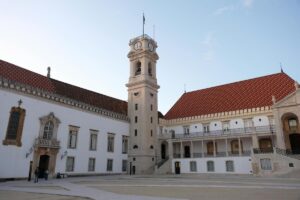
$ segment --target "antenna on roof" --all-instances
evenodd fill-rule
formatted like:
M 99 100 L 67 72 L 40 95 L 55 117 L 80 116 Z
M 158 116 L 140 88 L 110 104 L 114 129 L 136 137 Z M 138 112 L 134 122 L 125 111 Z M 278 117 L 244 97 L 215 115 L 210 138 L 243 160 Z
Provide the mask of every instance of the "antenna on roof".
M 48 66 L 47 71 L 47 76 L 49 79 L 51 74 L 51 70 L 50 66 Z
M 281 73 L 284 73 L 281 61 L 280 63 Z

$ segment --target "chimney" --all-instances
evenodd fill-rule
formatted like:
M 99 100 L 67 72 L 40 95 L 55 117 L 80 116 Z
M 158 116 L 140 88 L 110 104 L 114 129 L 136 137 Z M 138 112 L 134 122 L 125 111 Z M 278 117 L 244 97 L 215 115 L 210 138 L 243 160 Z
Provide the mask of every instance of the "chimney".
M 50 74 L 51 70 L 50 66 L 48 66 L 47 71 L 47 77 L 50 78 Z

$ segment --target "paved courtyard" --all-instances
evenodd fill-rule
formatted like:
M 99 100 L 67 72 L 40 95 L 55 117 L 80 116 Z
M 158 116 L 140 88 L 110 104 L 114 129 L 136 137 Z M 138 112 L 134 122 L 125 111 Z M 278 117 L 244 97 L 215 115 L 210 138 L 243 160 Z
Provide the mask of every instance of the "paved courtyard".
M 187 175 L 135 176 L 108 176 L 86 177 L 59 179 L 41 180 L 36 184 L 32 182 L 22 181 L 10 181 L 0 183 L 0 199 L 21 200 L 33 199 L 54 200 L 86 200 L 90 199 L 99 200 L 165 200 L 178 199 L 201 200 L 221 199 L 224 200 L 246 200 L 261 199 L 265 200 L 269 199 L 276 200 L 300 200 L 300 178 L 296 176 L 286 177 L 267 178 L 239 175 L 215 175 L 204 174 L 200 175 Z

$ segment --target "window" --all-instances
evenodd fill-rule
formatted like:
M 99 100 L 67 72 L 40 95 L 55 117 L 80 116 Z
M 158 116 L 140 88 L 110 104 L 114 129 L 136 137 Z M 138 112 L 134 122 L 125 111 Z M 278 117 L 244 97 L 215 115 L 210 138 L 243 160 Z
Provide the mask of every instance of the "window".
M 150 108 L 150 110 L 153 111 L 153 105 L 151 103 Z
M 197 165 L 196 161 L 190 161 L 190 171 L 192 172 L 196 172 L 197 170 Z
M 184 134 L 185 135 L 189 135 L 190 131 L 190 127 L 188 126 L 183 126 Z
M 110 133 L 108 133 L 108 137 L 107 150 L 109 152 L 114 152 L 114 134 Z
M 150 145 L 150 149 L 153 149 L 154 148 L 153 145 Z
M 135 75 L 140 75 L 141 73 L 141 62 L 138 61 L 136 64 Z
M 76 149 L 77 144 L 78 128 L 79 127 L 70 126 L 69 129 L 69 135 L 68 144 L 68 148 L 75 149 Z
M 213 155 L 214 153 L 214 145 L 213 141 L 209 141 L 211 142 L 207 142 L 207 155 Z M 215 141 L 215 148 L 216 148 L 215 152 L 217 152 L 217 144 Z
M 260 159 L 261 167 L 262 170 L 272 170 L 271 160 L 268 158 L 264 158 L 266 159 Z
M 153 130 L 151 129 L 150 134 L 151 138 L 153 135 Z
M 151 117 L 150 120 L 151 123 L 153 123 L 153 117 Z
M 214 162 L 212 161 L 207 161 L 207 171 L 210 172 L 214 172 Z
M 227 162 L 226 160 L 226 171 L 229 172 L 234 172 L 234 164 L 232 160 L 228 160 Z
M 136 115 L 135 117 L 135 123 L 139 122 L 138 121 L 138 117 Z
M 107 159 L 107 171 L 113 171 L 113 159 Z
M 293 118 L 288 120 L 289 130 L 292 132 L 296 132 L 297 130 L 297 120 Z
M 95 158 L 89 158 L 88 169 L 88 171 L 95 171 Z
M 11 145 L 22 146 L 21 139 L 22 135 L 23 127 L 25 116 L 25 109 L 23 109 L 19 107 L 12 107 L 10 114 L 9 120 L 7 128 L 6 137 L 4 141 L 3 139 L 3 145 Z
M 95 151 L 97 150 L 97 133 L 95 131 L 91 131 L 90 138 L 90 150 Z
M 152 69 L 150 61 L 148 64 L 148 73 L 151 77 L 152 75 Z
M 137 136 L 137 129 L 135 129 L 135 136 Z
M 45 125 L 44 127 L 43 138 L 44 139 L 51 140 L 53 135 L 53 131 L 54 125 L 52 121 L 48 121 Z
M 223 125 L 223 133 L 226 133 L 224 134 L 229 133 L 230 129 L 230 127 L 229 122 L 224 122 Z
M 138 104 L 135 104 L 135 110 L 138 110 Z
M 239 141 L 237 140 L 233 140 L 229 143 L 231 143 L 231 153 L 234 154 L 239 154 Z M 243 148 L 242 141 L 240 141 L 241 145 L 241 152 L 243 152 Z
M 135 145 L 134 144 L 133 149 L 138 149 L 138 147 L 139 146 Z
M 122 136 L 122 153 L 125 154 L 127 153 L 128 145 L 128 137 L 126 136 Z
M 207 124 L 203 125 L 203 132 L 205 133 L 209 133 L 210 132 L 209 125 L 210 124 Z
M 69 172 L 73 172 L 74 170 L 75 158 L 73 157 L 69 157 L 68 155 L 66 162 L 66 171 Z
M 126 172 L 127 170 L 127 160 L 122 160 L 122 172 Z

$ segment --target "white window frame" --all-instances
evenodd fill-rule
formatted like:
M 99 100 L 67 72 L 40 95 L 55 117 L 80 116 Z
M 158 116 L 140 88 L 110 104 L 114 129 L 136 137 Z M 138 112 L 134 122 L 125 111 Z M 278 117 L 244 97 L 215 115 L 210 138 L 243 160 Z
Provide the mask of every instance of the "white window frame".
M 92 151 L 97 151 L 97 145 L 98 141 L 97 143 L 98 137 L 98 131 L 90 130 L 90 141 L 89 150 Z
M 190 172 L 197 172 L 197 162 L 195 161 L 190 161 Z
M 97 158 L 91 157 L 90 156 L 88 163 L 88 171 L 91 172 L 95 171 L 96 159 Z
M 75 157 L 73 156 L 67 156 L 66 163 L 66 170 L 64 171 L 69 172 L 73 172 L 75 168 Z M 71 161 L 73 162 L 70 162 Z
M 75 149 L 77 148 L 77 144 L 78 136 L 79 129 L 78 127 L 70 126 L 69 127 L 68 143 L 68 148 L 71 149 Z

